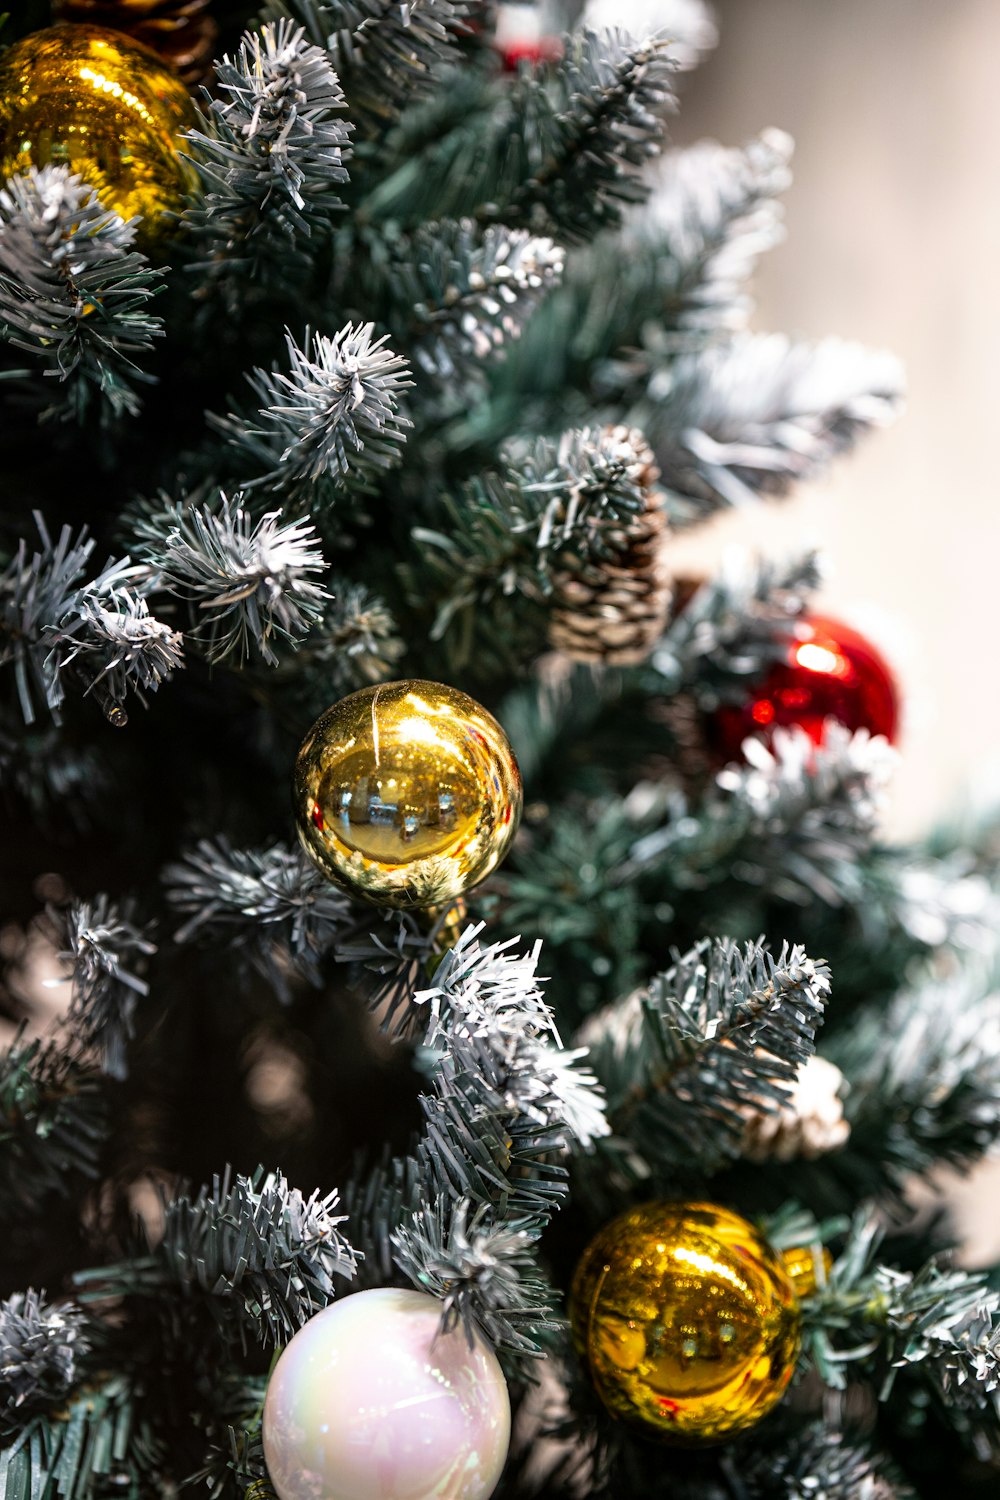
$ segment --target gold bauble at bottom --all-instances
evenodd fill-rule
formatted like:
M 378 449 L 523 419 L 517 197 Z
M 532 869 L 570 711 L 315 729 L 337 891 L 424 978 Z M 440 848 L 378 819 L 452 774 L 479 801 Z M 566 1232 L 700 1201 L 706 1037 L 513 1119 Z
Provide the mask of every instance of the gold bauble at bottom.
M 688 1445 L 712 1444 L 752 1427 L 781 1399 L 794 1371 L 799 1348 L 799 1308 L 793 1285 L 780 1258 L 748 1222 L 728 1210 L 706 1203 L 651 1203 L 625 1212 L 602 1229 L 583 1253 L 570 1294 L 570 1318 L 577 1349 L 587 1364 L 598 1395 L 611 1414 L 650 1436 Z
M 181 133 L 196 122 L 192 102 L 185 86 L 153 52 L 117 32 L 89 25 L 61 24 L 30 35 L 0 54 L 0 175 L 5 176 L 51 163 L 64 164 L 94 187 L 103 205 L 127 219 L 142 216 L 141 236 L 146 245 L 155 240 L 165 215 L 180 212 L 194 183 L 193 171 L 180 155 Z
M 522 803 L 521 778 L 511 746 L 497 721 L 471 697 L 449 686 L 411 679 L 364 689 L 335 704 L 316 721 L 300 747 L 294 774 L 293 801 L 299 837 L 307 853 L 329 879 L 378 904 L 422 909 L 449 904 L 487 876 L 503 858 L 516 831 Z

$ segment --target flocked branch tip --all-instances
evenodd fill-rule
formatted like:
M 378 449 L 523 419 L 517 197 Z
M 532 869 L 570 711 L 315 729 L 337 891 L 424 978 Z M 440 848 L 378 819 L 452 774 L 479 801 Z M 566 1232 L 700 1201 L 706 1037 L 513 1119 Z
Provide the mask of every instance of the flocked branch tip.
M 150 993 L 144 974 L 156 946 L 149 938 L 149 927 L 138 923 L 131 902 L 116 903 L 103 894 L 88 902 L 74 901 L 62 911 L 50 911 L 61 950 L 58 957 L 69 966 L 71 1000 L 66 1019 L 76 1041 L 97 1053 L 107 1074 L 122 1079 L 127 1072 L 126 1047 L 133 1034 L 136 1005 Z
M 85 692 L 94 692 L 111 722 L 121 725 L 128 721 L 123 702 L 130 691 L 142 702 L 183 663 L 181 635 L 152 616 L 142 589 L 151 584 L 149 569 L 125 559 L 110 561 L 97 577 L 85 580 L 94 545 L 84 528 L 77 536 L 65 525 L 54 542 L 41 515 L 35 514 L 40 546 L 31 554 L 23 539 L 8 567 L 0 575 L 0 665 L 12 665 L 17 695 L 26 724 L 34 723 L 42 703 L 57 717 L 69 683 L 82 684 Z
M 0 1429 L 41 1409 L 56 1406 L 72 1388 L 77 1378 L 80 1359 L 88 1350 L 83 1313 L 74 1303 L 49 1303 L 43 1294 L 30 1289 L 23 1293 L 15 1293 L 0 1304 Z
M 311 1316 L 334 1300 L 340 1282 L 350 1281 L 356 1269 L 356 1254 L 340 1229 L 345 1216 L 336 1213 L 337 1191 L 306 1197 L 277 1173 L 230 1177 L 228 1172 L 193 1197 L 182 1194 L 166 1205 L 163 1238 L 156 1254 L 179 1284 L 205 1293 L 223 1328 L 235 1334 L 243 1344 L 250 1335 L 267 1348 L 285 1343 Z
M 191 215 L 195 236 L 220 264 L 208 267 L 216 275 L 226 268 L 254 267 L 268 250 L 273 257 L 284 243 L 286 260 L 291 241 L 307 238 L 339 206 L 338 188 L 347 181 L 351 126 L 344 113 L 345 97 L 326 51 L 308 41 L 302 28 L 284 20 L 245 35 L 234 58 L 226 56 L 216 66 L 218 94 L 210 100 L 204 129 L 189 132 L 193 158 L 205 185 L 205 200 Z
M 139 545 L 162 584 L 190 607 L 192 624 L 190 637 L 213 663 L 232 658 L 239 665 L 258 654 L 269 666 L 279 663 L 278 644 L 296 645 L 320 616 L 328 594 L 316 578 L 327 570 L 314 527 L 303 519 L 285 521 L 280 510 L 255 518 L 237 495 L 230 499 L 223 493 L 216 504 L 197 505 L 171 504 L 138 524 Z
M 643 989 L 586 1022 L 579 1039 L 589 1046 L 592 1065 L 607 1091 L 609 1121 L 616 1135 L 629 1143 L 632 1154 L 668 1180 L 694 1169 L 710 1173 L 741 1154 L 748 1116 L 782 1109 L 802 1063 L 811 1056 L 830 990 L 830 970 L 825 962 L 811 960 L 798 945 L 772 957 L 761 942 L 740 945 L 725 939 L 703 940 Z
M 230 438 L 244 467 L 246 489 L 262 486 L 316 493 L 315 487 L 325 480 L 334 492 L 346 487 L 357 488 L 399 462 L 406 431 L 412 424 L 400 409 L 401 392 L 409 385 L 407 361 L 387 347 L 387 336 L 375 337 L 373 324 L 347 324 L 332 337 L 308 332 L 302 347 L 287 333 L 288 371 L 258 369 L 248 379 L 258 403 L 257 418 L 229 415 L 214 424 Z

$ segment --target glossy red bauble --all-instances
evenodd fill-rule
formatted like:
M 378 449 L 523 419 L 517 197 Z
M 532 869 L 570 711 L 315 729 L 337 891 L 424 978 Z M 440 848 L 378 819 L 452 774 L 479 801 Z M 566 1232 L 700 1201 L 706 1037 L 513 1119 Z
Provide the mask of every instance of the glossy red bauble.
M 778 663 L 741 706 L 725 705 L 712 714 L 707 733 L 713 749 L 726 761 L 740 759 L 742 742 L 751 735 L 766 738 L 775 726 L 799 726 L 818 744 L 822 741 L 824 721 L 831 717 L 853 732 L 863 728 L 894 742 L 899 724 L 899 701 L 893 677 L 883 657 L 865 636 L 838 621 L 818 616 L 806 616 L 797 621 L 786 660 Z

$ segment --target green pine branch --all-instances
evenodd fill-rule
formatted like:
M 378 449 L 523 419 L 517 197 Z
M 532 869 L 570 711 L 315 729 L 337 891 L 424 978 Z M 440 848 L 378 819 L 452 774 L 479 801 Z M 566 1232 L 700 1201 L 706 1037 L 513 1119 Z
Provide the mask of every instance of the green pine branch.
M 411 1001 L 414 982 L 433 952 L 437 929 L 421 930 L 412 914 L 371 908 L 331 883 L 301 851 L 279 843 L 260 849 L 236 849 L 223 837 L 201 840 L 161 871 L 168 904 L 185 919 L 174 934 L 175 942 L 223 948 L 233 953 L 239 968 L 260 974 L 281 1003 L 288 1003 L 301 985 L 322 986 L 333 963 L 347 965 L 350 983 L 379 1017 L 385 1031 L 406 1030 L 413 1011 Z
M 660 150 L 664 133 L 663 113 L 671 101 L 669 81 L 673 65 L 666 41 L 639 41 L 613 30 L 569 36 L 561 61 L 502 83 L 474 65 L 465 64 L 466 78 L 455 77 L 450 101 L 415 112 L 412 124 L 404 117 L 396 140 L 390 136 L 384 170 L 366 181 L 355 211 L 361 224 L 397 223 L 410 231 L 429 219 L 473 217 L 480 226 L 494 225 L 550 237 L 561 245 L 585 244 L 603 229 L 619 225 L 627 208 L 648 196 L 642 169 Z
M 672 516 L 679 522 L 701 520 L 720 509 L 742 506 L 758 498 L 785 495 L 792 485 L 822 473 L 834 457 L 850 448 L 867 430 L 888 424 L 900 409 L 903 382 L 900 365 L 893 357 L 832 337 L 814 345 L 790 342 L 785 336 L 742 333 L 729 342 L 690 354 L 650 351 L 641 362 L 641 390 L 636 386 L 634 417 L 646 430 L 662 471 L 664 488 L 673 496 Z
M 800 947 L 784 948 L 775 959 L 760 942 L 741 947 L 727 939 L 702 940 L 670 968 L 622 1002 L 588 1019 L 579 1034 L 608 1097 L 608 1117 L 619 1156 L 623 1142 L 635 1177 L 662 1182 L 710 1174 L 741 1154 L 748 1115 L 782 1108 L 802 1062 L 811 1055 L 830 991 L 830 971 L 824 961 L 812 962 Z
M 38 370 L 52 384 L 45 414 L 84 421 L 96 410 L 101 419 L 137 415 L 142 403 L 137 388 L 154 378 L 136 362 L 164 332 L 162 321 L 151 314 L 147 303 L 163 289 L 163 278 L 133 246 L 139 220 L 124 221 L 114 212 L 103 208 L 94 190 L 64 167 L 52 165 L 12 176 L 0 190 L 0 339 L 33 358 L 26 376 Z
M 5 1216 L 39 1211 L 48 1193 L 68 1194 L 79 1180 L 97 1177 L 100 1157 L 109 1127 L 106 1107 L 98 1075 L 53 1041 L 25 1038 L 22 1032 L 0 1056 L 0 1200 Z
M 744 1445 L 738 1463 L 750 1500 L 844 1500 L 913 1500 L 913 1490 L 886 1475 L 885 1466 L 860 1443 L 826 1422 L 815 1422 L 797 1429 L 790 1424 L 779 1424 L 771 1433 L 771 1441 Z
M 779 196 L 790 186 L 791 139 L 783 131 L 767 129 L 741 149 L 725 148 L 711 141 L 665 154 L 655 174 L 649 200 L 626 224 L 624 254 L 654 252 L 659 286 L 655 303 L 657 337 L 682 347 L 744 327 L 752 307 L 747 287 L 760 257 L 783 237 Z
M 471 7 L 469 0 L 411 0 L 405 5 L 386 0 L 266 0 L 263 18 L 289 17 L 301 26 L 313 44 L 323 49 L 345 90 L 351 118 L 365 134 L 375 134 L 439 82 L 442 71 L 460 59 L 455 41 L 469 32 L 466 23 Z
M 231 499 L 221 492 L 216 501 L 203 505 L 170 502 L 140 518 L 135 529 L 137 550 L 155 572 L 159 585 L 186 605 L 189 624 L 187 638 L 212 664 L 232 659 L 238 666 L 257 656 L 270 667 L 279 664 L 278 646 L 295 647 L 321 615 L 328 594 L 315 577 L 327 571 L 314 528 L 303 519 L 285 521 L 280 510 L 254 518 L 237 494 Z
M 626 214 L 621 236 L 603 235 L 569 255 L 562 284 L 548 296 L 504 364 L 492 371 L 492 401 L 476 418 L 475 437 L 484 442 L 508 421 L 523 421 L 526 408 L 544 426 L 566 421 L 567 402 L 589 409 L 596 402 L 612 403 L 619 421 L 636 402 L 653 365 L 662 370 L 665 388 L 675 359 L 743 329 L 752 306 L 747 286 L 759 257 L 781 237 L 781 219 L 777 197 L 788 185 L 791 141 L 779 131 L 767 131 L 743 149 L 731 150 L 707 141 L 687 150 L 668 152 L 650 178 L 650 198 Z M 685 510 L 675 502 L 676 519 L 689 519 Z
M 335 576 L 329 580 L 330 599 L 320 618 L 312 628 L 295 662 L 297 681 L 318 713 L 339 697 L 370 684 L 391 679 L 405 649 L 398 624 L 385 601 L 362 584 Z
M 310 43 L 301 28 L 282 20 L 245 35 L 234 58 L 226 56 L 216 65 L 217 93 L 205 93 L 206 109 L 200 128 L 188 132 L 192 160 L 202 180 L 203 197 L 185 216 L 191 235 L 191 269 L 205 277 L 197 293 L 204 298 L 207 286 L 222 285 L 234 307 L 240 300 L 240 279 L 268 276 L 285 285 L 293 261 L 309 264 L 304 242 L 322 238 L 341 203 L 339 191 L 347 181 L 352 125 L 345 117 L 346 100 L 325 50 Z
M 578 1020 L 640 979 L 645 955 L 665 952 L 664 924 L 678 919 L 704 925 L 706 911 L 721 923 L 734 910 L 756 927 L 775 899 L 804 909 L 815 923 L 820 908 L 853 911 L 871 892 L 871 862 L 886 776 L 895 756 L 885 742 L 831 723 L 819 748 L 804 733 L 776 733 L 771 749 L 754 739 L 746 763 L 726 768 L 701 802 L 690 802 L 673 779 L 640 781 L 625 797 L 615 788 L 616 765 L 595 768 L 592 780 L 575 778 L 571 792 L 522 843 L 501 875 L 503 929 L 514 932 L 528 923 L 542 931 L 560 958 L 555 976 L 564 1013 Z M 612 679 L 607 713 L 625 715 L 625 697 L 616 698 Z M 556 788 L 567 778 L 557 761 L 553 769 Z M 920 951 L 907 940 L 906 952 Z
M 660 150 L 664 129 L 662 115 L 672 100 L 669 82 L 673 66 L 665 40 L 637 41 L 617 29 L 601 33 L 587 31 L 567 39 L 564 57 L 534 89 L 525 84 L 524 136 L 521 144 L 527 171 L 513 191 L 478 209 L 479 220 L 546 233 L 566 244 L 586 242 L 601 228 L 620 224 L 623 207 L 646 198 L 648 189 L 640 170 Z
M 351 1281 L 356 1269 L 356 1253 L 340 1229 L 345 1216 L 334 1212 L 338 1205 L 337 1191 L 305 1197 L 279 1173 L 231 1174 L 228 1169 L 193 1196 L 183 1190 L 164 1204 L 163 1235 L 154 1248 L 129 1260 L 77 1273 L 73 1283 L 82 1304 L 132 1297 L 167 1299 L 180 1293 L 197 1300 L 227 1342 L 235 1346 L 270 1348 L 286 1343 L 305 1322 L 335 1298 L 341 1281 Z
M 744 762 L 730 765 L 717 776 L 717 787 L 698 808 L 690 809 L 671 792 L 663 798 L 671 813 L 661 827 L 636 838 L 628 862 L 611 877 L 619 882 L 637 877 L 654 882 L 659 889 L 708 889 L 715 881 L 732 879 L 767 890 L 774 898 L 804 906 L 817 899 L 831 906 L 855 904 L 865 887 L 859 862 L 872 846 L 882 810 L 884 788 L 896 756 L 885 741 L 862 730 L 852 735 L 836 722 L 828 722 L 824 743 L 817 747 L 802 730 L 775 730 L 770 747 L 752 737 L 743 744 Z M 655 806 L 645 815 L 650 822 L 656 817 Z
M 516 851 L 503 873 L 502 929 L 515 932 L 529 927 L 544 931 L 549 948 L 560 956 L 553 978 L 559 985 L 561 1013 L 577 1021 L 607 998 L 638 982 L 642 972 L 641 926 L 651 905 L 637 882 L 619 876 L 626 869 L 637 834 L 636 823 L 621 800 L 605 794 L 595 805 L 574 803 L 553 810 L 545 826 L 521 851 Z
M 553 592 L 552 572 L 568 558 L 576 570 L 607 557 L 621 544 L 624 526 L 644 506 L 648 456 L 640 433 L 606 429 L 569 430 L 556 440 L 540 439 L 533 445 L 507 448 L 500 470 L 471 479 L 461 496 L 440 498 L 441 522 L 436 528 L 418 527 L 411 533 L 421 562 L 407 566 L 407 588 L 414 603 L 438 601 L 431 639 L 443 641 L 456 666 L 473 659 L 488 660 L 499 652 L 514 660 L 537 654 L 544 646 L 547 617 L 544 605 Z M 511 614 L 513 629 L 497 639 L 496 610 Z
M 801 614 L 822 578 L 816 553 L 809 551 L 779 563 L 766 559 L 728 558 L 717 576 L 704 582 L 677 613 L 651 655 L 646 676 L 651 691 L 693 692 L 702 708 L 711 709 L 726 698 L 744 697 L 749 684 L 758 683 L 775 662 L 785 658 L 794 620 Z
M 874 1381 L 880 1400 L 886 1401 L 898 1379 L 917 1383 L 936 1399 L 949 1424 L 961 1432 L 985 1431 L 996 1446 L 1000 1419 L 995 1393 L 1000 1387 L 1000 1305 L 984 1274 L 954 1269 L 940 1260 L 931 1260 L 916 1271 L 902 1271 L 877 1261 L 882 1236 L 871 1214 L 858 1214 L 846 1245 L 823 1284 L 803 1306 L 804 1352 L 828 1386 L 844 1389 L 849 1379 L 861 1377 Z
M 470 218 L 425 224 L 411 235 L 395 238 L 382 272 L 390 308 L 387 317 L 393 333 L 407 349 L 415 367 L 445 383 L 507 351 L 550 288 L 558 283 L 565 262 L 562 250 L 549 239 L 501 225 L 479 229 Z
M 343 494 L 363 493 L 388 470 L 402 462 L 402 446 L 411 422 L 401 409 L 401 394 L 410 384 L 407 361 L 387 346 L 387 334 L 376 339 L 373 323 L 347 324 L 331 337 L 307 331 L 301 348 L 287 332 L 288 371 L 256 369 L 248 378 L 257 409 L 253 416 L 237 409 L 210 422 L 228 441 L 232 464 L 246 492 L 262 489 L 315 507 L 333 503 Z
M 538 1353 L 537 1335 L 549 1317 L 555 1294 L 539 1270 L 536 1256 L 537 1224 L 531 1219 L 496 1224 L 481 1210 L 474 1215 L 466 1202 L 439 1200 L 424 1208 L 415 1205 L 391 1237 L 395 1264 L 416 1286 L 441 1300 L 446 1327 L 460 1325 L 467 1329 L 481 1328 L 494 1348 L 505 1355 L 532 1356 Z
M 951 974 L 930 973 L 919 986 L 905 988 L 889 1002 L 861 1008 L 832 1038 L 827 1052 L 850 1082 L 844 1109 L 852 1131 L 839 1171 L 859 1197 L 883 1192 L 902 1193 L 911 1177 L 929 1172 L 939 1162 L 966 1169 L 987 1154 L 1000 1138 L 1000 1062 L 994 1044 L 1000 1024 L 1000 995 L 995 968 L 973 961 Z
M 480 1328 L 512 1363 L 539 1353 L 538 1339 L 551 1314 L 552 1295 L 537 1267 L 534 1245 L 567 1191 L 566 1153 L 571 1141 L 586 1150 L 607 1131 L 600 1094 L 579 1050 L 563 1050 L 537 976 L 539 945 L 526 955 L 513 951 L 513 942 L 480 945 L 477 928 L 469 928 L 441 961 L 429 986 L 412 997 L 428 1014 L 423 1053 L 433 1092 L 421 1096 L 425 1127 L 411 1154 L 385 1161 L 353 1179 L 346 1196 L 355 1241 L 364 1253 L 362 1275 L 377 1285 L 400 1274 L 443 1297 L 445 1322 Z
M 239 959 L 261 972 L 282 999 L 290 997 L 289 960 L 298 976 L 315 985 L 320 985 L 324 961 L 354 929 L 357 919 L 347 895 L 327 881 L 302 852 L 280 844 L 257 850 L 234 849 L 224 837 L 203 840 L 162 871 L 168 904 L 185 919 L 175 934 L 175 941 L 221 943 L 232 949 Z
M 54 1410 L 37 1415 L 0 1452 L 0 1492 L 6 1500 L 88 1500 L 92 1497 L 113 1492 L 124 1500 L 140 1500 L 158 1490 L 165 1455 L 148 1419 L 138 1418 L 134 1391 L 124 1375 L 97 1373 L 74 1391 L 70 1398 Z
M 339 1227 L 346 1216 L 336 1214 L 338 1193 L 303 1195 L 280 1175 L 259 1170 L 252 1178 L 239 1175 L 231 1182 L 228 1171 L 193 1198 L 183 1193 L 166 1206 L 163 1237 L 156 1253 L 159 1262 L 181 1287 L 201 1290 L 228 1330 L 234 1323 L 242 1343 L 251 1335 L 264 1348 L 283 1344 L 336 1295 L 339 1282 L 353 1279 L 357 1256 Z

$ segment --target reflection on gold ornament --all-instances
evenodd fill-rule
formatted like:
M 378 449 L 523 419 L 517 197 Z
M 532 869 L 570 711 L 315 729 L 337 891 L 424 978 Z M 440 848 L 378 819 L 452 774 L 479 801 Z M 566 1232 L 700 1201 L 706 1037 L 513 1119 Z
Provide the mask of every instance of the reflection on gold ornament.
M 0 54 L 0 176 L 52 163 L 64 164 L 94 187 L 103 205 L 127 219 L 142 216 L 140 234 L 146 245 L 154 238 L 165 213 L 179 213 L 194 182 L 193 172 L 180 155 L 179 133 L 195 123 L 192 101 L 184 85 L 151 51 L 116 32 L 91 26 L 62 24 L 30 35 Z
M 570 1295 L 570 1316 L 575 1341 L 604 1406 L 615 1416 L 651 1435 L 686 1444 L 711 1444 L 751 1427 L 778 1402 L 792 1377 L 799 1348 L 799 1310 L 794 1288 L 780 1258 L 747 1221 L 727 1210 L 707 1203 L 651 1203 L 625 1212 L 602 1229 L 584 1253 L 576 1271 Z
M 338 702 L 316 721 L 300 748 L 295 767 L 293 797 L 298 831 L 303 847 L 328 878 L 380 905 L 421 908 L 450 902 L 485 878 L 505 856 L 516 830 L 522 805 L 520 773 L 509 742 L 497 721 L 471 697 L 446 685 L 411 679 L 367 688 Z

